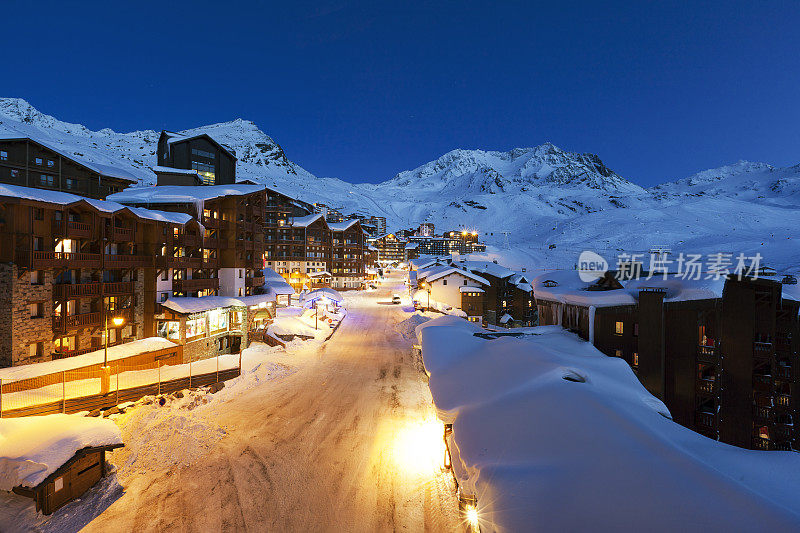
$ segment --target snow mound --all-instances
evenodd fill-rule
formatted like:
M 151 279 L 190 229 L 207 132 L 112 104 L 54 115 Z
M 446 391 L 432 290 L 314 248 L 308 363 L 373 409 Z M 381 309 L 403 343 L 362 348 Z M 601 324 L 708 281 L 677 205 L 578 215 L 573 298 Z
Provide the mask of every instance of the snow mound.
M 45 416 L 0 419 L 0 490 L 10 490 L 16 486 L 33 487 L 37 486 L 83 448 L 123 444 L 119 428 L 111 421 L 106 419 L 86 418 L 76 415 L 54 414 Z
M 706 438 L 672 422 L 664 404 L 647 392 L 623 360 L 607 357 L 576 336 L 555 327 L 525 328 L 523 335 L 482 331 L 470 323 L 443 316 L 418 326 L 426 369 L 431 373 L 430 388 L 441 419 L 454 425 L 450 443 L 454 472 L 464 492 L 477 495 L 482 531 L 564 530 L 637 531 L 716 530 L 797 530 L 800 526 L 800 504 L 794 496 L 800 488 L 800 460 L 793 452 L 760 452 L 736 448 Z
M 405 339 L 415 339 L 415 328 L 431 319 L 418 313 L 415 313 L 408 318 L 397 324 L 395 328 Z

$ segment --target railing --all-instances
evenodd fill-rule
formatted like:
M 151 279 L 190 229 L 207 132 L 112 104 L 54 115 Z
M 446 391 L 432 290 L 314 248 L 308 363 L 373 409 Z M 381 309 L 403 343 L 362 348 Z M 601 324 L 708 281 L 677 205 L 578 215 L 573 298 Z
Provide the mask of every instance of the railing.
M 218 258 L 214 257 L 210 257 L 206 258 L 203 258 L 202 264 L 204 268 L 216 268 L 219 262 Z
M 84 354 L 89 353 L 98 349 L 95 345 L 87 348 L 70 350 L 54 351 L 52 354 L 52 359 L 54 360 L 63 359 Z
M 53 293 L 55 297 L 60 299 L 69 298 L 89 296 L 99 296 L 102 292 L 103 288 L 103 284 L 99 282 L 95 282 L 91 283 L 71 284 L 59 284 L 53 285 Z
M 54 233 L 70 237 L 83 238 L 91 237 L 92 233 L 92 226 L 88 223 L 68 221 L 65 225 L 64 220 L 54 220 L 52 225 Z
M 181 292 L 192 291 L 207 289 L 219 289 L 219 278 L 199 278 L 195 279 L 173 280 L 173 289 Z
M 752 380 L 753 378 L 753 387 L 755 391 L 762 392 L 772 392 L 774 389 L 774 385 L 771 375 L 764 375 L 754 374 Z
M 100 267 L 101 261 L 101 255 L 92 253 L 59 252 L 51 251 L 32 251 L 30 257 L 32 261 L 30 265 L 33 268 L 45 268 L 57 266 L 84 267 L 89 268 L 96 267 Z M 23 264 L 28 264 L 29 262 L 26 257 L 29 252 L 21 252 L 18 256 L 18 263 Z
M 754 342 L 753 350 L 760 353 L 771 352 L 773 349 L 773 344 L 769 342 Z
M 715 346 L 699 345 L 697 355 L 698 353 L 698 360 L 705 362 L 710 362 L 712 363 L 717 362 L 717 354 Z
M 255 276 L 249 277 L 245 279 L 245 287 L 256 287 L 263 286 L 266 277 L 262 276 Z
M 770 421 L 772 418 L 772 409 L 768 407 L 753 406 L 753 415 L 754 417 L 763 421 Z
M 207 228 L 219 228 L 220 226 L 220 219 L 219 219 L 203 216 L 202 221 L 202 225 Z
M 183 242 L 184 246 L 191 247 L 203 247 L 203 239 L 199 235 L 185 234 L 183 236 Z
M 134 293 L 134 282 L 130 281 L 128 282 L 107 282 L 103 283 L 103 293 L 107 295 L 122 294 Z
M 113 254 L 106 254 L 104 260 L 105 268 L 130 268 L 151 266 L 153 263 L 153 259 L 151 256 L 139 255 Z
M 700 379 L 697 384 L 697 388 L 698 392 L 709 394 L 714 394 L 716 387 L 715 380 L 711 379 Z
M 116 241 L 123 241 L 128 242 L 134 240 L 134 230 L 132 229 L 120 227 L 113 227 L 111 234 L 111 238 Z
M 100 325 L 101 321 L 101 312 L 95 312 L 93 313 L 85 313 L 83 314 L 55 316 L 52 319 L 52 326 L 54 330 L 61 330 L 78 327 L 83 327 Z
M 182 346 L 169 348 L 110 362 L 106 370 L 99 364 L 14 381 L 0 380 L 0 418 L 42 415 L 56 413 L 72 413 L 107 408 L 126 401 L 134 401 L 146 395 L 154 395 L 211 384 L 230 379 L 241 374 L 241 357 L 237 355 L 225 355 L 188 363 L 182 363 Z
M 708 428 L 713 428 L 715 425 L 715 421 L 716 417 L 714 413 L 702 412 L 696 412 L 696 424 L 703 427 Z
M 217 237 L 205 237 L 203 243 L 203 247 L 206 248 L 218 248 L 219 246 L 219 238 Z
M 775 396 L 775 405 L 782 407 L 791 407 L 791 395 L 784 394 L 780 394 Z
M 190 257 L 184 256 L 180 257 L 170 256 L 157 256 L 155 262 L 157 267 L 188 268 L 201 268 L 203 263 L 203 258 L 199 257 Z

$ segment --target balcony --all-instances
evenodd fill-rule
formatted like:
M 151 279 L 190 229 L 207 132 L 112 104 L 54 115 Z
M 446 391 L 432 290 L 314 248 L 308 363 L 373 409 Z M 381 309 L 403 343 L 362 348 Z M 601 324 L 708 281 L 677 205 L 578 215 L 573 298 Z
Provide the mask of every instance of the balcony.
M 102 294 L 103 287 L 103 283 L 97 282 L 92 283 L 68 284 L 59 284 L 53 285 L 53 294 L 56 299 L 64 299 L 85 297 L 98 296 Z
M 102 283 L 103 287 L 103 295 L 110 295 L 129 294 L 134 292 L 134 282 L 130 281 L 131 282 L 108 282 Z
M 134 240 L 135 235 L 133 229 L 120 227 L 113 227 L 110 233 L 110 237 L 113 241 L 122 242 L 130 242 Z
M 771 375 L 764 375 L 754 374 L 752 380 L 753 378 L 753 388 L 756 392 L 771 394 L 774 390 L 774 384 Z
M 263 286 L 265 279 L 266 278 L 262 275 L 258 276 L 247 277 L 245 280 L 245 287 L 258 287 Z
M 104 265 L 106 269 L 147 267 L 152 266 L 153 262 L 152 256 L 138 255 L 114 254 L 106 254 L 104 258 Z
M 52 227 L 54 234 L 72 238 L 88 238 L 92 236 L 92 228 L 91 224 L 87 223 L 68 221 L 66 223 L 62 220 L 54 220 Z
M 195 278 L 197 279 L 173 280 L 173 290 L 184 292 L 193 292 L 207 289 L 212 290 L 217 290 L 219 287 L 219 278 Z
M 788 380 L 792 380 L 792 370 L 791 366 L 779 365 L 777 367 L 776 377 L 779 379 Z
M 205 269 L 213 268 L 217 268 L 219 263 L 219 259 L 216 257 L 209 257 L 207 258 L 203 258 L 202 264 L 202 268 L 207 268 Z
M 98 312 L 88 313 L 64 316 L 54 316 L 52 320 L 52 326 L 53 330 L 65 331 L 69 329 L 85 327 L 97 326 L 101 325 L 102 319 L 102 313 Z
M 220 226 L 220 220 L 216 218 L 214 218 L 203 216 L 202 221 L 202 225 L 207 228 L 219 228 Z
M 194 234 L 183 234 L 183 242 L 184 246 L 189 247 L 196 247 L 198 248 L 203 246 L 203 239 L 201 236 Z
M 773 344 L 770 342 L 754 342 L 753 348 L 755 353 L 761 355 L 768 355 L 772 353 L 773 349 Z
M 715 346 L 699 345 L 697 353 L 697 358 L 699 362 L 712 363 L 718 363 L 718 358 Z
M 199 257 L 191 257 L 183 256 L 179 257 L 171 256 L 160 256 L 155 258 L 155 263 L 157 267 L 164 268 L 202 268 L 203 263 L 203 259 Z
M 768 422 L 772 420 L 772 409 L 769 407 L 763 407 L 755 405 L 753 407 L 753 415 L 755 419 L 764 422 Z
M 775 396 L 775 405 L 779 407 L 786 408 L 791 407 L 791 395 L 785 394 L 779 394 Z
M 216 237 L 206 237 L 204 238 L 203 247 L 206 248 L 211 249 L 220 247 L 219 246 L 219 238 L 215 236 Z
M 42 251 L 34 251 L 32 252 L 21 252 L 17 254 L 17 263 L 21 265 L 26 265 L 34 269 L 57 267 L 74 268 L 100 268 L 101 264 L 101 254 L 85 253 Z
M 697 392 L 705 394 L 716 394 L 716 383 L 714 379 L 699 379 L 697 383 Z
M 714 413 L 706 412 L 697 412 L 695 420 L 696 425 L 701 428 L 710 429 L 714 428 L 716 424 L 716 417 Z

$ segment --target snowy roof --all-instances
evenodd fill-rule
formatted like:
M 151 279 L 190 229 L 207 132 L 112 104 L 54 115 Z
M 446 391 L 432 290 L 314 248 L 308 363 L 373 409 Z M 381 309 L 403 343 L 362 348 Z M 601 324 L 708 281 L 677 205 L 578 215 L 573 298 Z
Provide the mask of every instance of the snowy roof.
M 481 277 L 466 270 L 461 269 L 457 267 L 448 265 L 442 265 L 426 272 L 425 275 L 419 277 L 419 279 L 424 279 L 430 282 L 432 282 L 447 276 L 454 274 L 460 275 L 482 284 L 489 286 L 490 282 L 484 278 Z
M 264 286 L 268 288 L 277 295 L 290 295 L 295 293 L 294 289 L 291 286 L 283 277 L 272 269 L 268 268 L 263 269 L 265 280 Z
M 234 150 L 228 146 L 219 142 L 209 135 L 205 133 L 202 133 L 194 135 L 188 135 L 167 131 L 162 132 L 168 137 L 167 142 L 170 145 L 176 142 L 181 142 L 197 138 L 203 137 L 208 139 L 235 158 L 236 156 Z
M 725 279 L 713 280 L 715 279 L 685 280 L 675 275 L 668 275 L 666 280 L 661 276 L 655 276 L 651 279 L 621 281 L 623 289 L 591 291 L 586 289 L 595 282 L 584 282 L 580 280 L 578 272 L 574 270 L 547 271 L 533 279 L 532 284 L 536 299 L 555 301 L 563 303 L 585 306 L 605 307 L 623 305 L 632 305 L 637 302 L 640 289 L 657 288 L 666 290 L 665 302 L 711 299 L 721 298 Z M 558 285 L 554 287 L 547 287 L 544 283 L 548 281 L 555 281 Z
M 449 439 L 454 474 L 465 494 L 475 494 L 482 531 L 528 531 L 533 523 L 539 531 L 645 531 L 712 530 L 727 531 L 796 530 L 800 524 L 800 501 L 795 497 L 800 486 L 800 463 L 793 452 L 745 450 L 711 440 L 673 422 L 662 402 L 648 393 L 623 359 L 605 356 L 588 343 L 556 326 L 522 328 L 523 338 L 493 337 L 479 326 L 451 317 L 441 317 L 416 326 L 432 396 L 440 418 L 454 427 Z
M 103 176 L 126 180 L 132 182 L 138 182 L 138 178 L 129 172 L 110 164 L 106 164 L 95 161 L 94 159 L 104 159 L 114 164 L 114 160 L 106 155 L 92 153 L 89 157 L 81 156 L 66 150 L 40 133 L 36 129 L 15 121 L 0 121 L 0 140 L 19 140 L 28 139 L 76 163 Z M 84 147 L 80 147 L 83 152 L 87 151 Z
M 43 362 L 5 368 L 0 369 L 0 379 L 7 380 L 18 380 L 66 371 L 97 364 L 104 363 L 104 350 L 100 349 L 86 354 Z M 174 347 L 175 343 L 164 338 L 158 337 L 151 337 L 113 346 L 108 348 L 108 361 L 118 360 L 148 352 Z
M 266 190 L 262 185 L 230 184 L 228 185 L 208 185 L 186 186 L 169 185 L 142 187 L 132 187 L 108 196 L 109 200 L 122 203 L 149 204 L 165 203 L 169 204 L 178 203 L 193 203 L 228 196 L 234 196 L 245 195 Z
M 58 191 L 52 191 L 5 184 L 0 184 L 0 197 L 18 198 L 60 205 L 64 207 L 83 202 L 102 212 L 113 213 L 124 210 L 128 210 L 140 218 L 183 225 L 194 219 L 190 215 L 182 213 L 176 213 L 129 207 L 113 201 L 92 199 Z
M 485 292 L 482 288 L 478 287 L 466 286 L 460 286 L 459 289 L 460 292 L 481 292 L 481 293 Z
M 311 291 L 302 295 L 301 296 L 301 300 L 305 302 L 311 301 L 320 298 L 327 298 L 336 302 L 341 303 L 343 300 L 343 298 L 339 292 L 331 288 L 323 287 Z
M 417 249 L 419 245 L 415 242 L 409 242 L 405 245 L 405 249 L 409 250 L 412 249 Z
M 308 273 L 308 276 L 312 278 L 319 277 L 330 277 L 331 273 L 327 271 L 320 271 L 318 272 L 312 272 Z
M 170 297 L 166 301 L 161 303 L 162 306 L 181 314 L 190 314 L 203 312 L 219 308 L 236 307 L 247 307 L 276 300 L 276 295 L 271 290 L 269 293 L 242 297 L 209 296 L 197 297 Z
M 0 419 L 0 490 L 8 491 L 17 486 L 34 488 L 71 459 L 79 450 L 89 447 L 101 447 L 122 445 L 122 436 L 119 428 L 112 420 L 77 415 L 53 414 L 51 415 Z
M 153 172 L 160 173 L 164 173 L 179 174 L 186 175 L 199 176 L 196 170 L 175 168 L 174 167 L 156 166 L 152 167 Z
M 329 228 L 334 231 L 343 231 L 348 229 L 358 223 L 359 223 L 359 219 L 353 219 L 342 222 L 334 223 L 328 223 Z
M 324 222 L 324 215 L 317 213 L 319 214 L 313 214 L 301 217 L 297 217 L 293 219 L 289 225 L 295 227 L 307 227 L 321 218 Z

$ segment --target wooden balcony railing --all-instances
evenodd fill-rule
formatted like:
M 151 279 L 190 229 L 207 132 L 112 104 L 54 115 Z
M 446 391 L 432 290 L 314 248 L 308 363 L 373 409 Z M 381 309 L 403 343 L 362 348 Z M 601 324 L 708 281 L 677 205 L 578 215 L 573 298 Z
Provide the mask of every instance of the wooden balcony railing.
M 220 221 L 219 219 L 203 216 L 202 221 L 202 225 L 207 228 L 219 228 L 220 226 Z
M 203 238 L 199 235 L 187 234 L 183 234 L 183 242 L 184 246 L 189 247 L 203 247 Z
M 95 326 L 100 325 L 102 316 L 101 312 L 96 312 L 92 313 L 88 313 L 64 316 L 53 316 L 53 329 L 62 331 L 73 328 L 82 327 Z
M 103 295 L 127 294 L 133 292 L 134 288 L 133 282 L 109 282 L 105 283 L 97 282 L 91 282 L 89 283 L 67 284 L 59 284 L 53 285 L 53 293 L 55 298 L 62 299 L 69 298 L 92 297 Z
M 68 221 L 66 223 L 62 220 L 53 220 L 52 228 L 55 234 L 73 238 L 89 238 L 92 234 L 92 226 L 88 223 Z
M 711 379 L 700 379 L 697 383 L 697 391 L 701 393 L 710 394 L 715 393 L 716 387 L 715 380 Z
M 245 279 L 245 287 L 258 287 L 263 286 L 265 279 L 263 275 L 259 276 L 255 276 L 249 277 Z
M 34 269 L 56 267 L 81 268 L 99 268 L 101 265 L 101 254 L 46 251 L 22 251 L 17 254 L 17 263 Z
M 195 279 L 173 280 L 173 289 L 177 291 L 186 292 L 190 292 L 207 289 L 214 290 L 219 288 L 219 278 L 197 278 Z
M 115 254 L 106 254 L 104 260 L 105 268 L 126 268 L 147 267 L 153 264 L 153 256 L 137 255 Z
M 706 412 L 698 411 L 696 414 L 696 420 L 695 418 L 696 425 L 706 428 L 713 428 L 715 425 L 715 414 Z
M 107 295 L 123 294 L 134 293 L 134 282 L 130 282 L 109 282 L 103 283 L 103 293 Z
M 129 228 L 117 227 L 113 227 L 110 235 L 112 240 L 116 241 L 129 242 L 134 240 L 134 230 Z

